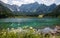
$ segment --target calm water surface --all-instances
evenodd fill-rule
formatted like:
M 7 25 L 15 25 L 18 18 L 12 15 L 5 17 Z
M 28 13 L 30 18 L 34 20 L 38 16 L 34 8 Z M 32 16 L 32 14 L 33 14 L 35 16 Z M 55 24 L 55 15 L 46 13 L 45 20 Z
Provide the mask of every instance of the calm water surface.
M 7 18 L 3 19 L 0 19 L 0 27 L 3 28 L 12 28 L 10 27 L 14 28 L 26 26 L 31 26 L 37 28 L 44 27 L 45 26 L 49 26 L 60 25 L 60 19 L 58 18 Z

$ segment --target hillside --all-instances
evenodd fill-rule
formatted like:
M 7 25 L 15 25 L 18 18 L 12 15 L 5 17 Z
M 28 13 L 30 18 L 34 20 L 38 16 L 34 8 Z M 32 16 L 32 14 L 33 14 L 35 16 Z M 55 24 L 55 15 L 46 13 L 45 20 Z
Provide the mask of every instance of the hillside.
M 0 1 L 0 18 L 3 18 L 8 17 L 12 15 L 11 12 L 11 10 L 2 4 L 4 3 Z
M 60 5 L 58 5 L 52 12 L 45 15 L 45 16 L 49 16 L 56 17 L 60 16 Z

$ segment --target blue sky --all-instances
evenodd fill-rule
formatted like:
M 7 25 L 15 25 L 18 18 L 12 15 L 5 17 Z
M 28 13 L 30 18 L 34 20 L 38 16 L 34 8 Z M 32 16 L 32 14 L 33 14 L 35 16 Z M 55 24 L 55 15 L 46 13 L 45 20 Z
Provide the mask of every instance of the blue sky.
M 60 0 L 0 0 L 3 1 L 5 3 L 13 5 L 11 4 L 14 4 L 20 6 L 23 4 L 27 4 L 37 2 L 40 4 L 44 4 L 49 6 L 50 5 L 54 3 L 58 4 L 56 5 L 60 4 Z

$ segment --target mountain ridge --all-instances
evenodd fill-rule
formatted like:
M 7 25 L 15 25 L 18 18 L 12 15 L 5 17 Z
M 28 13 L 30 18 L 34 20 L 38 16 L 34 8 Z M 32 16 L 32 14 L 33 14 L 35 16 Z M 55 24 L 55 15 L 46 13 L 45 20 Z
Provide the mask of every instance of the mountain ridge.
M 20 6 L 15 5 L 3 4 L 5 6 L 9 8 L 13 13 L 13 14 L 18 15 L 36 15 L 49 13 L 53 11 L 54 9 L 55 7 L 56 9 L 56 4 L 53 4 L 49 6 L 47 6 L 44 4 L 39 4 L 38 2 L 34 2 L 34 3 L 27 4 L 23 4 L 19 7 Z

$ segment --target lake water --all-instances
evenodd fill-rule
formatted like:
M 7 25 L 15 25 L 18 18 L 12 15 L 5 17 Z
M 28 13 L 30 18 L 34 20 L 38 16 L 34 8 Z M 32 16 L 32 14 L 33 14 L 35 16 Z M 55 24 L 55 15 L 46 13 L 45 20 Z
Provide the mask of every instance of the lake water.
M 0 28 L 14 28 L 26 26 L 31 26 L 36 28 L 40 28 L 46 26 L 51 26 L 60 25 L 60 19 L 58 18 L 6 18 L 4 19 L 0 19 Z

